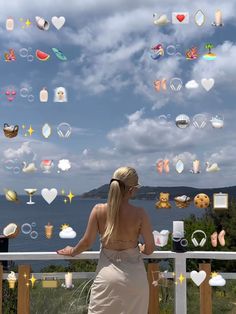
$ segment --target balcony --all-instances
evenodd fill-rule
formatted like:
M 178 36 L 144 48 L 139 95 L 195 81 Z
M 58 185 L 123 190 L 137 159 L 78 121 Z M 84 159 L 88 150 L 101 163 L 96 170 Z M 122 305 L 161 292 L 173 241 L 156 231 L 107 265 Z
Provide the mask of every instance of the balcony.
M 187 314 L 187 284 L 186 282 L 189 277 L 189 273 L 186 272 L 186 259 L 229 260 L 236 260 L 236 252 L 218 252 L 202 251 L 200 252 L 194 251 L 183 253 L 176 253 L 169 251 L 157 251 L 147 257 L 143 255 L 144 259 L 148 259 L 147 272 L 150 290 L 149 309 L 149 314 L 156 314 L 160 313 L 159 294 L 159 286 L 152 285 L 153 279 L 152 273 L 160 274 L 158 262 L 164 259 L 169 259 L 174 261 L 175 277 L 176 278 L 182 275 L 184 279 L 182 280 L 181 284 L 174 285 L 175 302 L 174 300 L 175 314 Z M 28 261 L 44 261 L 67 260 L 97 260 L 99 257 L 99 252 L 87 251 L 75 257 L 67 257 L 58 255 L 54 252 L 28 252 L 4 253 L 0 253 L 0 261 Z M 25 284 L 23 277 L 29 276 L 27 277 L 30 278 L 30 265 L 19 265 L 18 272 L 18 287 L 17 310 L 18 314 L 30 314 L 30 296 L 31 290 L 28 285 Z M 207 274 L 206 280 L 201 285 L 199 289 L 200 291 L 199 309 L 201 314 L 208 314 L 212 313 L 212 287 L 209 286 L 208 282 L 211 272 L 211 265 L 207 263 L 199 264 L 199 269 L 204 270 Z M 3 280 L 7 279 L 7 274 L 3 272 L 2 266 L 0 269 L 0 309 L 2 309 L 2 304 Z M 73 279 L 93 279 L 94 273 L 73 273 Z M 236 279 L 236 273 L 222 273 L 222 276 L 226 279 Z M 35 278 L 38 280 L 42 279 L 42 273 L 34 273 Z M 57 278 L 62 279 L 64 278 L 65 273 L 56 273 Z M 165 273 L 166 278 L 173 278 L 173 273 Z

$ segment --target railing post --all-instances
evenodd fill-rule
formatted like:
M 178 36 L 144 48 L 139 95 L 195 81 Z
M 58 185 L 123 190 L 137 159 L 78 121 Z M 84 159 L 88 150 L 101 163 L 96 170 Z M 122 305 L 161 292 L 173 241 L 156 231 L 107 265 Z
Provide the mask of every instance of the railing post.
M 200 286 L 200 314 L 212 314 L 212 289 L 210 285 L 209 286 L 209 281 L 211 274 L 211 264 L 210 264 L 203 263 L 199 264 L 199 270 L 202 270 L 206 272 L 206 278 L 202 284 Z
M 18 268 L 18 289 L 17 308 L 17 314 L 30 314 L 30 280 L 29 282 L 30 276 L 30 265 L 20 265 Z
M 176 282 L 175 291 L 175 314 L 187 314 L 187 308 L 186 279 L 186 260 L 185 253 L 176 253 L 175 260 L 175 278 Z M 182 282 L 178 279 L 182 274 L 182 279 L 184 276 L 184 280 Z
M 0 265 L 0 314 L 2 314 L 2 305 L 3 295 L 2 297 L 3 293 L 3 265 Z
M 148 279 L 149 285 L 149 305 L 148 314 L 158 314 L 160 313 L 159 294 L 159 285 L 155 286 L 152 284 L 153 280 L 153 272 L 155 273 L 155 277 L 154 277 L 158 282 L 159 276 L 159 264 L 155 263 L 148 263 L 147 270 Z

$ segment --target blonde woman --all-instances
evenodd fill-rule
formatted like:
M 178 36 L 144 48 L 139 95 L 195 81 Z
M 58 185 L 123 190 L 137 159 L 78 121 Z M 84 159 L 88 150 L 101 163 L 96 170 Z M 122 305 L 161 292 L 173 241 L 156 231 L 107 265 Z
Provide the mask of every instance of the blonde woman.
M 86 231 L 83 237 L 75 247 L 67 247 L 58 251 L 58 254 L 73 256 L 77 255 L 90 248 L 95 240 L 98 232 L 101 238 L 101 248 L 100 257 L 96 272 L 96 277 L 92 286 L 88 314 L 148 314 L 149 288 L 145 269 L 141 253 L 148 255 L 154 251 L 154 241 L 152 233 L 152 228 L 148 217 L 144 209 L 136 207 L 130 204 L 129 200 L 140 186 L 138 182 L 138 176 L 134 168 L 128 167 L 121 167 L 115 171 L 110 182 L 107 204 L 97 204 L 93 209 L 90 215 Z M 138 240 L 141 235 L 145 244 L 138 246 Z

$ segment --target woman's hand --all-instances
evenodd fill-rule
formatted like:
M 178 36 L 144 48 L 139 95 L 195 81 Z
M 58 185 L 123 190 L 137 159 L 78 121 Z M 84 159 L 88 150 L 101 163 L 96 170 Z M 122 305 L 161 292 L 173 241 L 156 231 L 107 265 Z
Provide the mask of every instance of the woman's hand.
M 143 253 L 145 250 L 145 244 L 139 243 L 138 246 L 141 253 Z
M 75 257 L 73 256 L 77 256 L 76 255 L 74 248 L 70 246 L 66 246 L 65 248 L 57 251 L 57 254 L 68 256 Z

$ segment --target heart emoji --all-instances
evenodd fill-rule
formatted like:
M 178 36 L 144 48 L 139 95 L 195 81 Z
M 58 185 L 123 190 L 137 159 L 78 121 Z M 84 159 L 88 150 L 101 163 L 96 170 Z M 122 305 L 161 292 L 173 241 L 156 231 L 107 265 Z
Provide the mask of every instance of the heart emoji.
M 61 16 L 62 17 L 58 17 L 54 16 L 54 18 L 53 16 L 51 20 L 52 22 L 52 23 L 57 30 L 59 30 L 64 26 L 66 19 L 65 21 L 65 17 Z
M 198 272 L 196 271 L 191 271 L 190 273 L 190 277 L 194 283 L 198 286 L 200 286 L 202 284 L 206 277 L 206 272 L 202 270 Z
M 49 190 L 50 189 L 45 188 L 41 190 L 41 194 L 45 201 L 49 204 L 50 204 L 54 201 L 57 196 L 58 192 L 57 193 L 57 189 L 53 188 Z
M 178 14 L 176 17 L 179 22 L 181 22 L 185 19 L 185 15 L 181 14 Z
M 213 88 L 215 82 L 213 78 L 207 79 L 205 78 L 201 80 L 201 84 L 206 91 L 208 92 L 209 91 Z

